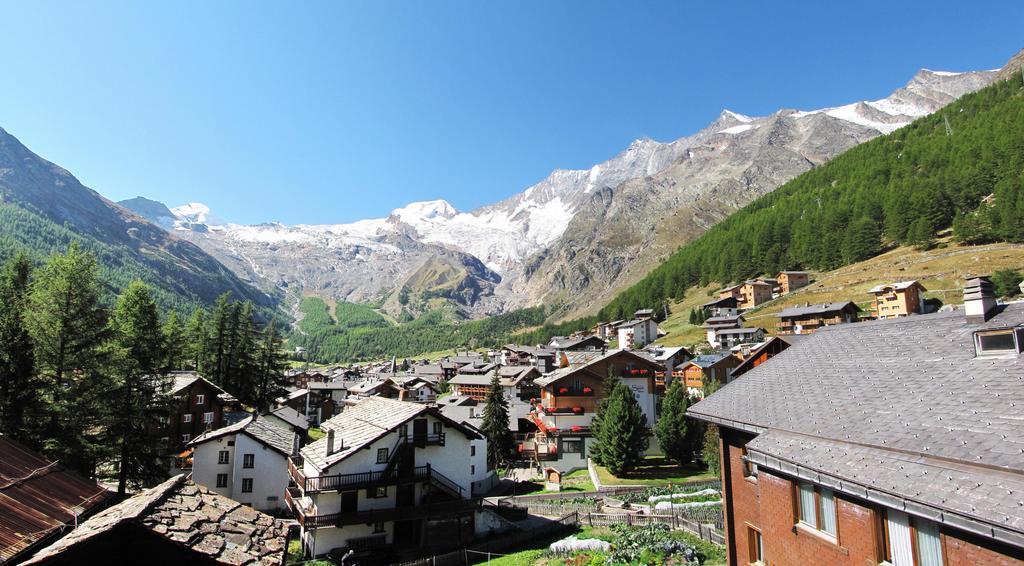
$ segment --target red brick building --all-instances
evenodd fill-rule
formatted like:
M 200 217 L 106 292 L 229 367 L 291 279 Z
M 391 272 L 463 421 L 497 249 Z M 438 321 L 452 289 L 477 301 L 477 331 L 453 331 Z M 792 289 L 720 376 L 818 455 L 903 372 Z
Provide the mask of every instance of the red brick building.
M 729 564 L 946 566 L 976 564 L 1024 564 L 1024 429 L 1021 419 L 1023 403 L 1024 304 L 995 306 L 987 280 L 968 281 L 968 309 L 822 329 L 754 368 L 691 408 L 689 415 L 720 426 L 724 511 Z M 981 308 L 983 317 L 965 317 Z

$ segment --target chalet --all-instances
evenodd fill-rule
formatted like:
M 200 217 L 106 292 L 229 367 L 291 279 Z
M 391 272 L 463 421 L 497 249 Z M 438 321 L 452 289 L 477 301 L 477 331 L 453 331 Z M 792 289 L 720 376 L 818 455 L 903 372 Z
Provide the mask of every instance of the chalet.
M 737 298 L 731 296 L 727 296 L 713 300 L 703 304 L 702 308 L 704 312 L 705 318 L 726 317 L 736 316 L 739 310 Z
M 399 393 L 399 399 L 404 400 L 421 403 L 431 403 L 435 401 L 438 393 L 436 382 L 427 377 L 421 376 L 418 374 L 405 374 L 407 375 L 392 377 L 392 382 L 402 390 Z
M 730 329 L 742 328 L 745 320 L 742 315 L 724 315 L 722 316 L 717 316 L 706 319 L 703 325 L 706 331 L 707 342 L 714 347 L 720 347 L 720 341 L 718 338 L 718 332 Z
M 403 389 L 390 377 L 384 377 L 390 374 L 378 374 L 375 377 L 364 379 L 348 387 L 349 394 L 360 397 L 381 397 L 391 399 L 400 399 L 403 395 Z
M 299 451 L 299 438 L 290 427 L 282 427 L 269 419 L 256 415 L 239 423 L 202 434 L 189 444 L 193 449 L 193 481 L 219 494 L 258 510 L 275 513 L 285 508 L 283 495 L 289 483 L 288 458 Z
M 484 404 L 469 396 L 457 395 L 450 395 L 438 400 L 437 404 L 438 408 L 444 416 L 456 422 L 464 423 L 468 423 L 478 428 L 482 423 L 482 413 Z
M 797 289 L 808 285 L 810 281 L 808 272 L 804 271 L 781 271 L 776 276 L 779 286 L 781 294 L 786 295 Z
M 762 343 L 751 349 L 741 356 L 742 362 L 731 371 L 729 377 L 729 381 L 735 379 L 754 368 L 766 362 L 783 351 L 801 340 L 806 338 L 808 335 L 783 335 L 771 337 Z
M 541 375 L 538 369 L 530 364 L 522 366 L 501 366 L 486 374 L 478 375 L 459 375 L 449 382 L 454 395 L 469 397 L 480 403 L 484 402 L 490 389 L 492 379 L 497 372 L 504 396 L 509 408 L 510 424 L 514 431 L 523 432 L 535 430 L 529 419 L 532 399 L 539 397 L 540 391 L 535 382 Z
M 480 486 L 488 485 L 493 473 L 487 469 L 486 442 L 476 429 L 443 416 L 437 409 L 414 403 L 372 397 L 361 400 L 322 425 L 328 435 L 304 448 L 288 467 L 295 486 L 287 488 L 286 497 L 298 520 L 304 553 L 309 557 L 338 556 L 352 552 L 356 561 L 372 553 L 375 561 L 385 562 L 388 554 L 440 544 L 472 540 L 475 534 L 475 516 L 480 507 Z
M 989 282 L 978 278 L 967 283 L 964 308 L 940 313 L 825 327 L 691 407 L 687 415 L 718 425 L 721 438 L 721 474 L 728 564 L 932 565 L 977 564 L 1020 564 L 1024 557 L 1024 465 L 1020 406 L 1024 408 L 1024 391 L 1019 382 L 1024 372 L 1024 304 L 996 305 Z
M 517 366 L 532 365 L 538 368 L 541 373 L 546 373 L 554 369 L 554 362 L 556 354 L 555 349 L 542 345 L 534 347 L 514 344 L 506 344 L 500 349 L 499 354 L 502 365 L 511 366 Z
M 67 526 L 84 519 L 109 505 L 115 494 L 98 484 L 62 467 L 57 461 L 50 460 L 7 437 L 0 434 L 0 538 L 0 564 L 18 564 L 38 549 L 51 543 L 65 532 Z
M 592 329 L 591 333 L 599 338 L 607 341 L 615 337 L 615 329 L 617 326 L 626 321 L 621 319 L 609 322 L 598 322 Z
M 340 411 L 349 393 L 347 382 L 317 382 L 309 383 L 307 389 L 309 393 L 307 399 L 307 404 L 304 412 L 313 424 L 317 424 L 332 417 Z
M 782 321 L 777 324 L 777 334 L 783 335 L 790 334 L 808 334 L 826 326 L 856 322 L 861 309 L 851 301 L 827 303 L 817 305 L 807 305 L 800 307 L 792 307 L 782 310 L 778 315 Z
M 740 359 L 727 352 L 721 352 L 713 354 L 706 354 L 695 357 L 682 366 L 684 384 L 691 395 L 703 397 L 704 393 L 704 387 L 711 381 L 716 381 L 720 384 L 725 384 L 730 380 L 731 370 L 740 364 Z
M 742 298 L 741 290 L 742 284 L 735 284 L 737 285 L 732 285 L 719 290 L 717 293 L 720 299 L 728 298 L 732 298 L 736 300 L 738 304 L 741 302 Z
M 588 335 L 584 336 L 566 337 L 557 336 L 552 338 L 549 345 L 555 352 L 569 351 L 601 350 L 607 348 L 607 343 L 600 337 L 593 335 Z
M 737 297 L 738 305 L 740 309 L 750 309 L 769 301 L 773 298 L 774 284 L 762 280 L 748 280 L 739 286 L 739 297 Z
M 665 373 L 670 374 L 695 356 L 683 346 L 670 347 L 657 345 L 648 345 L 643 351 L 644 354 L 648 354 L 655 362 L 665 367 Z
M 876 286 L 868 292 L 874 297 L 870 309 L 873 316 L 878 319 L 898 318 L 926 312 L 923 292 L 927 290 L 919 281 L 912 280 Z
M 288 379 L 291 386 L 300 389 L 305 389 L 310 382 L 319 382 L 328 381 L 328 375 L 325 371 L 310 369 L 302 370 L 290 370 L 285 374 Z
M 135 564 L 166 566 L 185 564 L 284 564 L 288 527 L 273 518 L 196 484 L 183 475 L 178 475 L 97 514 L 80 524 L 66 536 L 43 550 L 25 564 L 40 565 Z
M 738 328 L 721 329 L 715 332 L 716 343 L 710 343 L 713 347 L 725 349 L 729 349 L 744 344 L 750 344 L 762 342 L 764 339 L 765 333 L 763 329 L 758 327 L 742 327 Z
M 519 448 L 524 457 L 564 471 L 586 466 L 587 447 L 593 442 L 590 427 L 598 404 L 605 396 L 603 383 L 609 374 L 614 375 L 632 390 L 647 418 L 649 426 L 653 426 L 655 420 L 656 390 L 655 377 L 657 372 L 664 371 L 664 366 L 647 357 L 629 350 L 616 350 L 608 352 L 563 352 L 559 369 L 534 381 L 541 389 L 539 402 L 530 415 L 538 429 L 536 433 L 529 434 Z
M 167 424 L 167 434 L 171 453 L 176 454 L 182 451 L 189 442 L 203 432 L 221 427 L 227 424 L 227 414 L 238 410 L 240 404 L 236 398 L 197 373 L 193 372 L 172 372 L 169 377 L 171 381 L 170 394 L 173 400 Z

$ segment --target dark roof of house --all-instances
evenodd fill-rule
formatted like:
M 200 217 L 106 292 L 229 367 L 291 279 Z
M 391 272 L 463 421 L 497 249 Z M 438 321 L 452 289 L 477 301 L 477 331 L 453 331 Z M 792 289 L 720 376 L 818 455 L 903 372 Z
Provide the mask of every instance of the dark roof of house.
M 418 416 L 429 414 L 446 422 L 471 439 L 479 438 L 477 433 L 442 415 L 438 409 L 421 404 L 378 397 L 368 397 L 353 405 L 347 407 L 339 414 L 321 424 L 321 428 L 326 431 L 335 430 L 335 441 L 340 448 L 330 455 L 326 454 L 328 435 L 304 447 L 300 452 L 306 461 L 314 465 L 318 470 L 323 471 L 353 454 L 394 430 L 400 425 Z
M 962 310 L 829 327 L 817 331 L 690 408 L 692 416 L 733 428 L 763 434 L 747 448 L 760 454 L 767 467 L 788 466 L 792 474 L 800 470 L 836 477 L 840 488 L 864 494 L 877 491 L 890 501 L 910 501 L 919 508 L 938 509 L 942 522 L 981 521 L 992 537 L 996 526 L 1017 531 L 1020 545 L 1024 546 L 1024 510 L 1015 494 L 1024 493 L 1024 364 L 1020 356 L 976 356 L 973 334 L 978 330 L 1024 325 L 1024 303 L 998 307 L 999 312 L 984 324 L 968 324 Z M 1014 503 L 1007 505 L 993 501 L 1000 497 Z
M 806 271 L 799 271 L 786 270 L 778 272 L 777 276 L 779 276 L 783 274 L 790 275 L 807 275 L 810 273 Z
M 686 364 L 692 364 L 702 368 L 707 368 L 718 364 L 731 357 L 731 354 L 727 352 L 717 352 L 719 353 L 708 354 L 704 354 L 687 361 Z
M 716 332 L 717 335 L 750 335 L 754 334 L 758 332 L 763 332 L 765 329 L 758 327 L 742 327 L 738 328 L 721 329 Z
M 601 361 L 615 357 L 623 356 L 639 360 L 663 370 L 664 366 L 655 360 L 648 354 L 644 355 L 639 351 L 623 350 L 619 349 L 606 352 L 596 351 L 569 351 L 562 354 L 569 363 L 565 367 L 561 367 L 535 380 L 536 385 L 545 387 L 578 371 Z
M 918 287 L 923 291 L 927 290 L 922 284 L 915 280 L 911 280 L 909 281 L 904 281 L 893 283 L 879 285 L 869 290 L 868 293 L 875 294 L 883 292 L 888 289 L 899 290 L 905 290 L 912 287 Z
M 179 475 L 105 510 L 82 523 L 73 531 L 29 560 L 26 564 L 44 564 L 84 543 L 126 523 L 132 524 L 166 540 L 170 543 L 189 549 L 206 559 L 225 564 L 279 564 L 283 562 L 286 545 L 287 528 L 272 517 L 197 485 L 183 475 Z M 144 557 L 104 556 L 104 560 L 116 562 L 142 559 Z
M 310 427 L 310 423 L 307 417 L 300 413 L 296 410 L 288 406 L 284 406 L 274 410 L 270 414 L 286 422 L 292 426 L 299 427 L 305 430 Z
M 204 442 L 232 434 L 244 433 L 261 443 L 287 456 L 291 454 L 294 444 L 294 432 L 259 416 L 252 416 L 237 423 L 214 430 L 205 432 L 189 442 L 189 446 L 195 446 Z
M 852 312 L 858 312 L 862 310 L 853 301 L 844 301 L 797 307 L 790 307 L 783 310 L 777 315 L 781 318 L 798 318 L 806 316 L 825 315 L 830 313 L 834 313 L 847 311 Z
M 606 344 L 604 340 L 596 336 L 591 335 L 573 338 L 565 337 L 553 337 L 550 344 L 557 349 L 566 350 L 572 350 L 581 346 L 585 346 L 589 343 L 593 343 L 594 347 L 604 347 Z
M 701 306 L 707 308 L 712 307 L 723 306 L 735 308 L 738 302 L 736 298 L 732 296 L 728 296 L 726 297 L 722 297 L 705 303 Z
M 730 327 L 741 326 L 745 320 L 742 315 L 728 315 L 724 316 L 717 316 L 706 319 L 703 326 L 705 328 L 709 328 Z
M 88 480 L 14 441 L 0 434 L 0 535 L 0 564 L 9 561 L 74 522 L 76 515 L 81 515 L 103 506 L 114 494 L 96 483 Z
M 545 346 L 526 346 L 515 344 L 507 344 L 501 348 L 506 349 L 515 353 L 526 354 L 537 357 L 554 357 L 555 351 Z
M 418 375 L 432 375 L 439 376 L 444 374 L 444 370 L 440 364 L 424 364 L 420 365 L 414 365 L 410 367 L 410 371 Z

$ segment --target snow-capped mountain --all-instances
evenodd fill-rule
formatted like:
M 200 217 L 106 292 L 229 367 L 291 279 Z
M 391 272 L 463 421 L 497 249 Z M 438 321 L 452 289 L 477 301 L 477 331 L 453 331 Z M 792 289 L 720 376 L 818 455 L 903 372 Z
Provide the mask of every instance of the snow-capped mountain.
M 543 302 L 572 302 L 575 313 L 599 304 L 617 290 L 644 275 L 663 256 L 742 205 L 857 144 L 892 131 L 992 82 L 996 71 L 957 73 L 923 70 L 886 98 L 809 111 L 783 109 L 769 116 L 753 117 L 726 110 L 700 132 L 666 143 L 647 139 L 637 140 L 619 154 L 586 170 L 557 170 L 538 183 L 505 200 L 463 213 L 444 200 L 416 202 L 394 210 L 386 217 L 341 224 L 287 226 L 276 223 L 245 225 L 217 223 L 207 206 L 195 203 L 173 208 L 175 233 L 187 237 L 257 284 L 328 295 L 348 301 L 387 300 L 404 287 L 424 297 L 445 296 L 453 277 L 459 281 L 460 303 L 470 314 L 483 315 Z M 426 270 L 438 274 L 433 282 L 421 268 L 440 257 L 447 268 Z M 415 308 L 390 301 L 391 309 Z

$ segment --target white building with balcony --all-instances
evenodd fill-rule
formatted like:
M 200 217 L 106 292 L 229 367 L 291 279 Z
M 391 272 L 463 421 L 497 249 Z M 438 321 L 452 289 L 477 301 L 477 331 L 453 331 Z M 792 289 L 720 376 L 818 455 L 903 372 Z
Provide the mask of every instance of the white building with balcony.
M 321 425 L 328 435 L 302 449 L 299 457 L 291 459 L 288 470 L 294 485 L 289 487 L 285 497 L 298 518 L 305 555 L 313 557 L 369 554 L 396 553 L 433 544 L 469 541 L 475 537 L 475 516 L 480 507 L 480 493 L 490 487 L 493 473 L 487 469 L 485 439 L 475 428 L 443 416 L 438 409 L 420 404 L 369 396 Z

